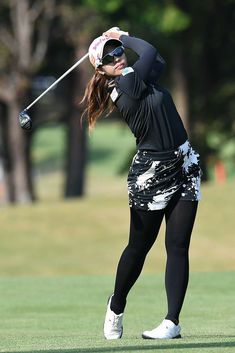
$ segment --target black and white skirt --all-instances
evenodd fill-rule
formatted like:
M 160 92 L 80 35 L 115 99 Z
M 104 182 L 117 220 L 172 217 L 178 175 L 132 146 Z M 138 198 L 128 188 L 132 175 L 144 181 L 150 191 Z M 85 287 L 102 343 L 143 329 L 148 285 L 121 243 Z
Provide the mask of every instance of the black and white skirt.
M 138 150 L 133 159 L 129 172 L 127 180 L 128 184 L 129 206 L 135 208 L 145 210 L 155 210 L 164 209 L 176 192 L 181 192 L 181 200 L 197 201 L 200 200 L 200 184 L 201 178 L 200 159 L 199 155 L 192 147 L 188 140 L 174 151 L 159 152 L 144 150 Z

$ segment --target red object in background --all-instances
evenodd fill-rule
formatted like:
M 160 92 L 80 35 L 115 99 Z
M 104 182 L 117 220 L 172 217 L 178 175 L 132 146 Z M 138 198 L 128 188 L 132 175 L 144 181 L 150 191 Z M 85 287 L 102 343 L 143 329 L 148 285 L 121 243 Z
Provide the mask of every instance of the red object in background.
M 222 161 L 218 161 L 217 163 L 216 161 L 215 168 L 215 179 L 218 184 L 222 184 L 225 183 L 226 179 L 226 170 L 223 162 Z

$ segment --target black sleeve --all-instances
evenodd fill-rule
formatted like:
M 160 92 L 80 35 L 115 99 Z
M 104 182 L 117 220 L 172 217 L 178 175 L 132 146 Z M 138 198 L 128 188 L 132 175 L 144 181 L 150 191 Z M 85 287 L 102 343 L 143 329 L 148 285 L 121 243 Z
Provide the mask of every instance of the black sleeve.
M 120 39 L 123 43 L 124 47 L 126 47 L 132 49 L 139 57 L 139 58 L 135 63 L 132 68 L 137 72 L 139 76 L 143 81 L 147 81 L 157 57 L 157 51 L 152 45 L 145 41 L 141 39 L 125 35 L 121 35 Z
M 166 65 L 166 64 L 165 60 L 161 57 L 159 53 L 158 52 L 156 60 L 153 65 L 152 68 L 152 70 L 148 78 L 148 82 L 153 83 L 154 83 L 158 80 L 162 73 Z
M 147 87 L 145 83 L 140 77 L 137 71 L 132 67 L 128 67 L 123 70 L 123 71 L 121 76 L 118 76 L 115 80 L 115 84 L 118 89 L 122 92 L 126 94 L 130 98 L 136 100 L 138 100 L 146 89 Z M 113 100 L 112 96 L 111 99 Z

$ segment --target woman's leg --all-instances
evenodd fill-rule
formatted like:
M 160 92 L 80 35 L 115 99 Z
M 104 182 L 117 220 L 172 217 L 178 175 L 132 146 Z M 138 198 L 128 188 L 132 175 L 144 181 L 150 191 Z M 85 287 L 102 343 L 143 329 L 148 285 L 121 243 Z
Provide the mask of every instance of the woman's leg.
M 198 202 L 196 201 L 185 201 L 175 199 L 177 200 L 172 200 L 166 209 L 166 237 L 165 241 L 167 254 L 167 258 L 165 279 L 165 283 L 168 305 L 168 312 L 166 318 L 172 321 L 177 325 L 178 324 L 179 316 L 183 303 L 188 283 L 189 273 L 189 264 L 188 253 L 191 235 L 197 210 Z
M 132 208 L 130 210 L 130 229 L 129 242 L 122 254 L 118 264 L 115 284 L 114 295 L 111 302 L 111 309 L 115 314 L 119 314 L 123 312 L 125 307 L 127 295 L 139 276 L 143 267 L 146 256 L 156 239 L 164 214 L 164 210 L 150 211 L 143 211 Z

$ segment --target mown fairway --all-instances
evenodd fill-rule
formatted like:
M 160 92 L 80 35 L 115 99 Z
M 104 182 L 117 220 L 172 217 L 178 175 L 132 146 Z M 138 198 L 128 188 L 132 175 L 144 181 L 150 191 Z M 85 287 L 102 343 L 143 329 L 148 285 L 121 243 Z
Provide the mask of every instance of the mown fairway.
M 110 276 L 91 276 L 40 278 L 5 278 L 0 281 L 1 290 L 0 303 L 0 352 L 63 353 L 90 352 L 134 352 L 138 353 L 159 351 L 170 352 L 209 352 L 234 352 L 235 347 L 234 326 L 234 308 L 232 304 L 235 289 L 233 272 L 222 273 L 202 273 L 192 274 L 187 297 L 181 319 L 183 339 L 161 341 L 143 340 L 140 335 L 144 329 L 151 328 L 161 320 L 165 312 L 165 301 L 162 275 L 148 275 L 142 276 L 130 295 L 124 323 L 124 335 L 121 340 L 113 341 L 107 341 L 103 338 L 102 329 L 106 300 L 112 286 L 113 280 Z
M 2 207 L 0 215 L 1 228 L 0 235 L 0 352 L 63 353 L 90 352 L 147 352 L 156 351 L 189 353 L 194 352 L 235 352 L 234 272 L 235 268 L 234 205 L 235 194 L 234 179 L 223 185 L 208 184 L 203 186 L 203 200 L 200 205 L 198 216 L 193 235 L 190 254 L 191 262 L 191 279 L 181 319 L 183 339 L 179 340 L 159 342 L 142 340 L 140 336 L 142 330 L 151 328 L 159 323 L 165 314 L 164 271 L 165 256 L 164 245 L 164 224 L 155 245 L 150 253 L 143 273 L 130 295 L 124 323 L 124 339 L 113 342 L 103 340 L 102 329 L 106 300 L 112 289 L 117 261 L 128 237 L 129 216 L 125 177 L 115 175 L 132 146 L 127 132 L 121 127 L 109 130 L 104 124 L 91 139 L 91 152 L 90 163 L 87 175 L 87 198 L 64 201 L 61 197 L 63 181 L 62 176 L 58 169 L 62 164 L 58 150 L 62 151 L 62 135 L 50 135 L 49 141 L 42 133 L 39 145 L 35 150 L 35 162 L 41 167 L 36 172 L 38 193 L 41 201 L 32 206 L 10 207 Z M 108 144 L 113 147 L 107 152 Z

